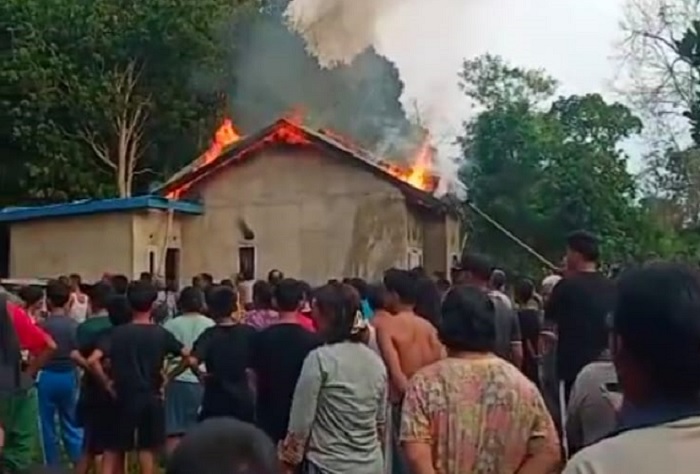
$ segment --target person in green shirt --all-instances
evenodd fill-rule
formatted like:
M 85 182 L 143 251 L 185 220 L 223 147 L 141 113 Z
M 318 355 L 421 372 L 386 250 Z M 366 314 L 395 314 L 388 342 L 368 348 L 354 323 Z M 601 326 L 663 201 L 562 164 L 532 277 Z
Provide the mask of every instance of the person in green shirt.
M 198 422 L 198 411 L 202 401 L 203 387 L 197 377 L 191 371 L 187 370 L 179 375 L 170 383 L 166 386 L 165 397 L 166 432 L 167 436 L 166 451 L 169 455 L 173 451 L 186 431 Z M 181 314 L 165 323 L 164 327 L 169 331 L 185 346 L 190 351 L 194 343 L 206 329 L 213 326 L 214 322 L 209 318 L 201 314 L 204 306 L 203 294 L 200 289 L 193 287 L 187 287 L 182 291 L 178 300 L 178 308 Z

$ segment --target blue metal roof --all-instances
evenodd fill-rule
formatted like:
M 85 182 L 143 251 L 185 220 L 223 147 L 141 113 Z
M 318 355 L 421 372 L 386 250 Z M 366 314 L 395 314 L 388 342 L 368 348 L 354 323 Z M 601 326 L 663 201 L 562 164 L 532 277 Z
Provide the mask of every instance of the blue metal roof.
M 120 198 L 96 200 L 88 199 L 67 203 L 30 207 L 8 207 L 0 210 L 0 222 L 14 222 L 41 219 L 94 214 L 135 210 L 152 209 L 172 210 L 176 212 L 191 214 L 204 214 L 204 209 L 201 204 L 189 201 L 172 200 L 161 196 L 146 195 L 129 198 Z

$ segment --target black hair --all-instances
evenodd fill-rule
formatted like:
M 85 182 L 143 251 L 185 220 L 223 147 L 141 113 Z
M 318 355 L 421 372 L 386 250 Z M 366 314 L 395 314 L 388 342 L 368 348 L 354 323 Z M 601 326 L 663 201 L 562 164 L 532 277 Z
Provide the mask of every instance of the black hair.
M 410 272 L 415 278 L 425 277 L 428 276 L 426 271 L 424 267 L 420 266 L 416 266 L 411 269 Z
M 273 269 L 268 272 L 268 276 L 267 279 L 269 283 L 274 284 L 279 281 L 280 281 L 285 278 L 283 272 L 277 269 Z
M 222 279 L 220 283 L 220 285 L 225 286 L 232 288 L 235 288 L 235 284 L 233 280 L 231 279 Z
M 659 262 L 626 271 L 622 274 L 617 282 L 617 295 L 613 318 L 613 331 L 622 341 L 622 348 L 646 373 L 655 392 L 654 396 L 679 400 L 697 398 L 700 389 L 700 274 L 695 268 L 683 264 Z
M 391 268 L 384 273 L 383 283 L 388 292 L 396 293 L 403 304 L 415 304 L 416 300 L 416 292 L 417 280 L 411 272 L 404 270 L 393 268 Z
M 46 290 L 46 298 L 48 303 L 51 308 L 62 308 L 69 302 L 71 295 L 71 289 L 69 285 L 59 280 L 51 280 L 47 283 Z
M 73 282 L 79 285 L 82 283 L 82 279 L 80 275 L 76 273 L 72 273 L 74 274 L 70 274 L 68 278 L 72 284 Z
M 130 283 L 128 287 L 126 296 L 133 311 L 138 312 L 147 312 L 152 310 L 153 306 L 157 299 L 158 295 L 157 288 L 151 282 L 138 280 Z
M 165 474 L 190 474 L 198 472 L 204 474 L 244 474 L 248 473 L 265 474 L 278 474 L 280 470 L 275 446 L 265 433 L 253 425 L 231 418 L 215 418 L 206 420 L 189 430 L 168 461 Z
M 277 283 L 274 287 L 274 297 L 277 309 L 283 312 L 292 312 L 297 310 L 302 302 L 304 297 L 304 290 L 298 281 L 290 278 L 284 278 Z
M 106 308 L 109 320 L 112 326 L 118 326 L 126 324 L 132 321 L 133 317 L 131 307 L 127 298 L 125 295 L 113 294 L 108 299 L 106 302 Z
M 535 289 L 535 285 L 531 280 L 527 279 L 520 279 L 515 285 L 513 295 L 516 303 L 523 304 L 527 303 L 534 297 Z
M 302 294 L 302 301 L 307 300 L 312 298 L 312 289 L 311 285 L 307 282 L 303 280 L 298 280 L 298 284 L 300 287 Z
M 254 304 L 257 309 L 272 309 L 273 305 L 273 289 L 270 283 L 264 280 L 258 280 L 253 284 L 252 293 L 252 299 Z
M 493 266 L 490 260 L 486 256 L 474 253 L 470 253 L 463 255 L 460 264 L 460 270 L 466 272 L 470 273 L 481 281 L 486 282 L 490 281 L 492 273 Z
M 437 328 L 439 325 L 441 306 L 441 294 L 435 282 L 427 276 L 417 278 L 416 287 L 416 299 L 414 308 L 414 312 L 430 322 Z
M 345 284 L 329 284 L 318 288 L 314 293 L 314 301 L 316 307 L 324 319 L 328 320 L 326 332 L 324 336 L 327 343 L 331 344 L 348 341 L 355 342 L 362 342 L 365 336 L 363 332 L 353 333 L 356 316 L 361 311 L 359 294 L 352 286 Z
M 44 297 L 44 289 L 36 285 L 28 285 L 20 288 L 18 292 L 19 297 L 27 306 L 31 306 L 41 301 Z
M 177 302 L 178 310 L 182 313 L 198 313 L 203 311 L 204 305 L 204 296 L 201 289 L 192 286 L 188 286 L 181 291 Z
M 490 283 L 493 288 L 497 290 L 501 290 L 505 287 L 507 280 L 506 274 L 503 270 L 499 269 L 494 269 L 491 274 Z
M 205 285 L 206 286 L 212 286 L 214 283 L 214 279 L 212 275 L 208 273 L 200 273 L 200 278 Z
M 114 275 L 110 277 L 111 283 L 116 294 L 126 295 L 128 288 L 129 284 L 129 280 L 126 276 L 122 274 L 117 274 L 119 275 Z
M 569 249 L 581 255 L 587 262 L 596 262 L 600 259 L 599 242 L 598 237 L 592 233 L 584 230 L 580 230 L 571 233 L 567 236 L 566 243 Z
M 361 278 L 351 278 L 348 283 L 352 286 L 357 290 L 359 294 L 361 299 L 366 299 L 368 291 L 368 285 L 366 281 Z
M 448 350 L 470 352 L 489 352 L 494 350 L 496 341 L 495 308 L 493 301 L 482 291 L 477 288 L 469 286 L 460 286 L 452 289 L 448 292 L 442 305 L 442 315 L 439 330 L 439 338 Z
M 144 272 L 146 271 L 142 272 L 141 271 L 140 278 L 138 278 L 142 281 L 151 282 L 153 281 L 153 277 L 151 273 L 149 272 Z
M 367 301 L 370 308 L 375 312 L 379 310 L 385 309 L 385 295 L 386 291 L 385 287 L 380 283 L 368 285 L 367 290 Z
M 226 286 L 216 285 L 208 289 L 206 293 L 206 303 L 209 316 L 216 321 L 220 321 L 230 317 L 238 308 L 238 296 L 235 289 Z
M 92 287 L 89 293 L 90 300 L 93 311 L 98 311 L 106 309 L 108 300 L 115 294 L 114 288 L 110 284 L 103 282 L 97 282 Z

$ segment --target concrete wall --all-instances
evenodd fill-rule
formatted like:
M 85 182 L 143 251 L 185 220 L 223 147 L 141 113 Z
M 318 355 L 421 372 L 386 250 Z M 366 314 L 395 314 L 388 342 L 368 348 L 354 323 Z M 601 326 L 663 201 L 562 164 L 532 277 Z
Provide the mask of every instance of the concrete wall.
M 150 271 L 150 254 L 153 253 L 155 265 L 153 273 L 163 276 L 165 269 L 165 254 L 168 248 L 181 249 L 181 220 L 187 218 L 179 214 L 174 214 L 170 219 L 168 211 L 150 210 L 145 212 L 133 215 L 132 233 L 134 245 L 133 250 L 133 272 L 136 277 L 142 272 Z
M 404 265 L 407 253 L 407 212 L 403 195 L 392 185 L 349 160 L 329 156 L 310 148 L 298 149 L 280 147 L 264 149 L 258 156 L 222 170 L 190 190 L 201 195 L 205 208 L 205 215 L 182 221 L 182 274 L 185 279 L 203 270 L 212 273 L 215 278 L 229 277 L 238 272 L 238 246 L 253 245 L 256 250 L 256 278 L 265 277 L 270 268 L 278 268 L 288 274 L 319 283 L 346 275 L 358 275 L 370 279 L 379 278 L 385 268 L 395 265 Z M 241 218 L 255 234 L 254 240 L 246 242 L 238 225 Z
M 133 261 L 132 215 L 127 213 L 122 214 L 112 213 L 12 223 L 10 227 L 10 275 L 14 278 L 46 278 L 78 272 L 85 280 L 96 280 L 106 271 L 132 275 Z

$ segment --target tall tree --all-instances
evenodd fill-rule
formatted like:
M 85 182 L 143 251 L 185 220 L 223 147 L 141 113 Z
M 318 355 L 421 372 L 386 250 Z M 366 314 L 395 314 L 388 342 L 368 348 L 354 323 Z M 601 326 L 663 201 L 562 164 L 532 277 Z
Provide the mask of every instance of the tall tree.
M 605 255 L 616 260 L 647 251 L 636 244 L 644 217 L 635 202 L 636 192 L 634 179 L 626 169 L 627 158 L 619 149 L 620 142 L 641 130 L 641 121 L 619 103 L 608 104 L 597 94 L 563 97 L 553 101 L 556 82 L 543 72 L 513 67 L 492 55 L 465 62 L 461 76 L 463 91 L 483 109 L 467 126 L 461 141 L 467 164 L 462 174 L 471 199 L 484 210 L 552 260 L 558 261 L 565 235 L 574 229 L 589 228 L 605 238 Z M 524 255 L 505 250 L 510 243 L 488 224 L 474 219 L 474 243 L 488 252 L 508 256 L 510 267 L 525 269 L 533 263 Z
M 114 2 L 110 0 L 6 0 L 0 7 L 3 67 L 0 71 L 0 87 L 11 92 L 1 117 L 13 125 L 0 130 L 2 141 L 20 157 L 21 174 L 29 187 L 21 198 L 50 200 L 115 193 L 120 196 L 127 196 L 193 156 L 201 145 L 203 132 L 209 134 L 215 120 L 214 113 L 222 104 L 220 95 L 211 90 L 197 94 L 192 82 L 194 71 L 209 71 L 215 74 L 223 53 L 217 28 L 221 21 L 229 18 L 238 3 L 221 0 L 147 0 Z M 4 172 L 12 176 L 18 173 L 8 168 Z

